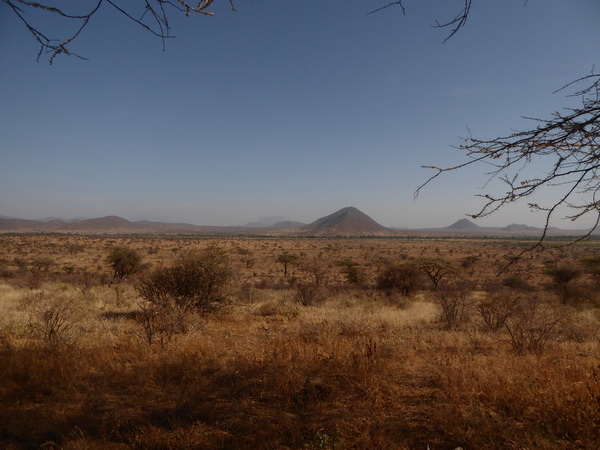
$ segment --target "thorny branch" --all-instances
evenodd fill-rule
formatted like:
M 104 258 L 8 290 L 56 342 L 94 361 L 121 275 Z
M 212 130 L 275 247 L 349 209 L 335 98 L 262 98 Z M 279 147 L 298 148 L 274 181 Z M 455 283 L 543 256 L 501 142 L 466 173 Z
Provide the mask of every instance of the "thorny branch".
M 72 14 L 58 7 L 52 6 L 46 2 L 36 2 L 24 0 L 0 0 L 17 16 L 38 43 L 40 47 L 37 58 L 38 62 L 43 54 L 48 54 L 50 65 L 58 55 L 75 56 L 82 59 L 87 59 L 69 49 L 71 44 L 84 30 L 102 7 L 108 6 L 113 8 L 144 29 L 162 40 L 164 49 L 165 39 L 173 38 L 166 8 L 172 8 L 189 16 L 194 13 L 212 16 L 214 13 L 208 11 L 215 0 L 201 0 L 195 5 L 182 0 L 138 0 L 126 2 L 126 6 L 121 6 L 117 0 L 97 0 L 85 12 L 78 14 Z M 34 24 L 33 16 L 36 11 L 47 13 L 74 24 L 74 31 L 58 38 L 51 38 L 40 28 Z M 233 0 L 229 0 L 232 10 L 235 11 Z
M 439 28 L 451 28 L 449 35 L 443 40 L 446 42 L 456 34 L 460 29 L 464 27 L 470 12 L 472 3 L 473 0 L 464 0 L 464 5 L 462 10 L 460 10 L 454 18 L 448 21 L 440 23 L 440 22 L 436 20 L 434 27 Z M 367 15 L 373 14 L 394 6 L 399 6 L 401 9 L 404 16 L 406 13 L 406 9 L 402 0 L 396 0 L 388 3 L 381 7 L 367 13 Z
M 416 189 L 414 196 L 418 196 L 421 189 L 445 172 L 455 171 L 479 163 L 484 163 L 492 166 L 487 184 L 494 179 L 500 180 L 506 187 L 506 191 L 497 195 L 490 194 L 478 195 L 486 201 L 477 213 L 469 215 L 473 218 L 485 217 L 512 203 L 526 199 L 539 191 L 551 188 L 563 189 L 548 206 L 532 202 L 527 204 L 534 211 L 542 211 L 546 214 L 542 235 L 536 243 L 512 259 L 510 265 L 526 253 L 536 250 L 543 250 L 552 218 L 562 206 L 573 211 L 564 218 L 574 221 L 591 214 L 595 216 L 594 225 L 582 236 L 572 241 L 567 246 L 589 237 L 600 223 L 600 147 L 600 74 L 592 73 L 562 87 L 556 92 L 581 86 L 568 96 L 581 96 L 582 105 L 578 108 L 553 113 L 548 120 L 527 118 L 539 124 L 531 130 L 514 132 L 507 136 L 484 140 L 469 135 L 458 148 L 466 152 L 467 161 L 451 167 L 423 166 L 436 172 Z M 463 7 L 454 18 L 446 22 L 436 21 L 435 27 L 451 29 L 444 43 L 464 27 L 471 10 L 473 0 L 463 0 Z M 552 169 L 532 178 L 522 178 L 527 169 L 540 167 L 549 160 Z M 389 2 L 372 13 L 398 5 L 406 13 L 403 0 Z
M 440 28 L 445 28 L 450 27 L 451 31 L 449 35 L 445 38 L 444 42 L 448 41 L 451 38 L 463 27 L 465 26 L 471 8 L 472 0 L 464 0 L 464 6 L 462 10 L 451 20 L 443 23 L 436 21 L 435 27 Z
M 506 192 L 478 195 L 486 201 L 477 213 L 469 215 L 473 218 L 485 217 L 508 205 L 527 198 L 541 190 L 553 187 L 563 190 L 550 204 L 527 203 L 532 210 L 545 212 L 545 224 L 541 238 L 534 246 L 520 254 L 518 258 L 528 251 L 543 247 L 553 217 L 560 207 L 566 207 L 573 212 L 564 218 L 574 221 L 590 214 L 595 215 L 595 225 L 583 236 L 570 243 L 577 242 L 590 236 L 600 221 L 600 74 L 592 73 L 566 85 L 558 91 L 577 86 L 583 86 L 570 96 L 581 96 L 581 106 L 553 113 L 549 120 L 527 118 L 539 124 L 530 130 L 515 132 L 507 136 L 484 141 L 469 135 L 458 148 L 466 152 L 468 161 L 451 167 L 423 166 L 437 172 L 416 189 L 415 198 L 421 189 L 443 173 L 457 170 L 478 163 L 486 163 L 494 168 L 488 173 L 490 179 L 500 179 L 506 187 Z M 551 162 L 550 169 L 532 178 L 522 178 L 524 170 L 543 166 L 546 162 Z

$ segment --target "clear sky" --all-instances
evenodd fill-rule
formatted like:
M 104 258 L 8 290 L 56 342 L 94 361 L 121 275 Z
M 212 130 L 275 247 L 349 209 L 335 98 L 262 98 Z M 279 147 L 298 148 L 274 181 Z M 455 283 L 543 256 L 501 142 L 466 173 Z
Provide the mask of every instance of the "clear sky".
M 462 8 L 463 0 L 405 0 L 406 15 L 394 7 L 370 16 L 365 13 L 385 4 L 385 0 L 269 0 L 236 0 L 237 13 L 231 12 L 227 1 L 216 0 L 215 17 L 170 15 L 174 35 L 163 52 L 161 41 L 107 7 L 71 47 L 90 60 L 60 57 L 50 66 L 44 58 L 36 63 L 37 47 L 32 37 L 3 3 L 0 11 L 0 215 L 31 219 L 53 216 L 64 218 L 118 215 L 131 220 L 148 219 L 204 225 L 237 225 L 275 214 L 306 222 L 353 205 L 387 227 L 443 227 L 476 211 L 483 203 L 473 195 L 483 192 L 485 166 L 445 175 L 430 185 L 413 201 L 414 189 L 432 174 L 420 165 L 451 165 L 463 161 L 463 153 L 453 148 L 468 131 L 483 139 L 508 134 L 511 129 L 531 126 L 520 116 L 547 117 L 555 110 L 578 103 L 552 91 L 600 66 L 600 0 L 475 0 L 466 27 L 443 45 L 448 30 L 433 29 L 432 24 L 452 18 Z M 540 226 L 543 218 L 522 205 L 477 222 L 483 226 L 523 223 Z M 572 227 L 570 223 L 555 222 L 555 226 Z

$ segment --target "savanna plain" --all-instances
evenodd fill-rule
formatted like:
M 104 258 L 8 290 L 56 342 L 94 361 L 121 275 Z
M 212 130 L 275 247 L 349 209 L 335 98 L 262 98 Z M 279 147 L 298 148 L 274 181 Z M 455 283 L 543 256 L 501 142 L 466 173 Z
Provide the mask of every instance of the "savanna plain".
M 379 238 L 187 238 L 17 234 L 0 236 L 0 448 L 33 448 L 96 449 L 129 448 L 417 449 L 598 448 L 600 440 L 600 245 L 592 241 L 524 256 L 507 267 L 507 263 L 533 242 L 503 239 Z

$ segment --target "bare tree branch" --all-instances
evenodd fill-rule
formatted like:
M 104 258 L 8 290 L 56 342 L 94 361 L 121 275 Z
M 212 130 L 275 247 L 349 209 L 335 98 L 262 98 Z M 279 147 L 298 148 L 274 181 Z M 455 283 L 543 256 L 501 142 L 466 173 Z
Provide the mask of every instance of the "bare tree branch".
M 464 0 L 464 6 L 462 10 L 451 20 L 447 22 L 441 23 L 437 21 L 435 27 L 438 28 L 446 28 L 450 27 L 451 31 L 449 35 L 444 39 L 444 42 L 448 41 L 451 38 L 462 28 L 465 26 L 472 4 L 472 0 Z
M 581 96 L 581 106 L 553 113 L 549 119 L 529 119 L 539 124 L 530 130 L 514 132 L 507 136 L 484 140 L 469 136 L 458 148 L 466 152 L 469 161 L 450 167 L 424 166 L 437 172 L 416 189 L 415 196 L 427 185 L 443 173 L 458 170 L 477 163 L 486 163 L 494 169 L 487 174 L 493 179 L 499 179 L 506 185 L 506 191 L 495 194 L 480 195 L 486 202 L 476 214 L 469 214 L 473 219 L 487 216 L 510 204 L 524 200 L 538 192 L 550 188 L 563 189 L 550 204 L 527 203 L 533 211 L 542 211 L 546 214 L 543 234 L 534 248 L 540 247 L 547 236 L 551 221 L 559 208 L 565 207 L 573 211 L 564 218 L 575 221 L 589 215 L 595 215 L 595 224 L 579 241 L 589 236 L 600 222 L 600 202 L 598 198 L 600 191 L 600 74 L 592 73 L 566 85 L 558 91 L 582 85 L 573 95 Z M 546 171 L 536 171 L 536 176 L 523 178 L 524 171 L 547 166 L 549 161 L 551 167 Z
M 446 22 L 439 23 L 436 19 L 434 27 L 437 28 L 451 28 L 449 35 L 444 39 L 444 43 L 454 36 L 460 29 L 464 27 L 471 9 L 472 0 L 464 0 L 464 5 L 462 10 L 460 10 L 454 18 Z M 381 7 L 371 11 L 367 15 L 373 14 L 397 5 L 401 8 L 403 15 L 406 15 L 406 9 L 403 3 L 403 0 L 399 0 L 390 2 Z
M 214 0 L 200 0 L 194 5 L 182 0 L 129 0 L 123 5 L 116 0 L 98 0 L 86 9 L 84 13 L 73 14 L 59 7 L 53 6 L 46 2 L 34 2 L 26 0 L 0 0 L 0 4 L 5 4 L 20 20 L 38 43 L 40 47 L 37 57 L 38 62 L 43 54 L 48 54 L 49 63 L 52 64 L 57 56 L 62 55 L 75 56 L 82 59 L 87 59 L 71 51 L 70 46 L 83 32 L 100 9 L 106 6 L 111 7 L 155 36 L 162 40 L 164 49 L 166 39 L 172 38 L 168 15 L 165 7 L 169 7 L 188 16 L 194 13 L 210 16 L 214 14 L 207 9 L 213 5 Z M 50 38 L 40 27 L 35 25 L 35 20 L 33 16 L 36 11 L 46 13 L 63 20 L 65 24 L 71 24 L 72 32 L 65 32 L 60 38 Z M 228 0 L 233 11 L 236 11 L 232 0 Z
M 404 16 L 406 14 L 406 10 L 402 2 L 402 0 L 400 0 L 398 1 L 391 2 L 381 7 L 367 13 L 367 15 L 370 15 L 376 13 L 393 6 L 399 6 L 401 9 Z

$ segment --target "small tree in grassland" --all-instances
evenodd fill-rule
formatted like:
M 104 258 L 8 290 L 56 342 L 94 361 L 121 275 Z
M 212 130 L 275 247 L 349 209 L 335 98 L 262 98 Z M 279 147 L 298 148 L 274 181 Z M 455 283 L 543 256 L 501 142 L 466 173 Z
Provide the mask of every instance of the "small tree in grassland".
M 136 250 L 122 246 L 118 246 L 111 249 L 106 259 L 111 268 L 114 280 L 120 281 L 140 271 L 143 268 L 141 255 Z
M 419 270 L 431 281 L 436 291 L 438 290 L 439 285 L 443 279 L 446 279 L 452 276 L 456 276 L 460 274 L 460 270 L 458 266 L 451 261 L 440 258 L 423 258 L 418 263 Z
M 281 264 L 282 264 L 284 273 L 284 277 L 287 277 L 288 273 L 288 269 L 290 265 L 293 265 L 297 261 L 299 257 L 291 254 L 286 251 L 278 256 L 276 261 Z
M 348 283 L 356 285 L 363 285 L 366 281 L 366 277 L 364 272 L 358 263 L 349 259 L 343 259 L 345 260 L 336 261 L 335 265 L 341 268 L 341 271 L 345 278 Z

